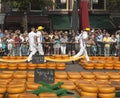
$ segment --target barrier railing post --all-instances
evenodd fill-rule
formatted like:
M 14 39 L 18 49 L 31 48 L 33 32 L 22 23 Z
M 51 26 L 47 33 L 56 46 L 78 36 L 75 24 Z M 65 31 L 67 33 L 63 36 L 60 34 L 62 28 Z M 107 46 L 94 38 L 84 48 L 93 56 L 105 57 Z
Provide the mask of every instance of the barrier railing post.
M 120 60 L 120 34 L 119 32 L 118 44 L 118 52 L 119 62 Z

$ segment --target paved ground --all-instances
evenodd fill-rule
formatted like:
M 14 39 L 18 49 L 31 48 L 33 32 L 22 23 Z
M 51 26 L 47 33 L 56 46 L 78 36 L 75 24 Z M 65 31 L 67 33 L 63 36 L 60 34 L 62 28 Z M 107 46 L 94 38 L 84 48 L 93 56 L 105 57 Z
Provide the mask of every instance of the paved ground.
M 67 63 L 66 64 L 66 72 L 69 71 L 74 71 L 79 72 L 84 71 L 93 72 L 97 72 L 95 71 L 99 72 L 97 71 L 102 72 L 120 72 L 120 70 L 105 70 L 107 69 L 99 70 L 94 69 L 92 70 L 88 70 L 84 69 L 81 65 L 78 64 L 78 62 L 74 62 L 74 64 L 71 62 Z

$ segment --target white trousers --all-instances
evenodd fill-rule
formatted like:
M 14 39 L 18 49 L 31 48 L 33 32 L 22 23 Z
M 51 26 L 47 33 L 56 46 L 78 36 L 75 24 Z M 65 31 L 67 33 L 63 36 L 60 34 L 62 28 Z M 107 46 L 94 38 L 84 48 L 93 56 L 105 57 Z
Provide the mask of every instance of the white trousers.
M 44 55 L 44 53 L 43 48 L 41 43 L 40 45 L 39 43 L 38 48 L 39 55 Z
M 90 61 L 86 50 L 86 45 L 80 45 L 81 47 L 80 46 L 80 50 L 75 56 L 74 54 L 74 58 L 76 58 L 82 55 L 85 55 L 86 60 L 89 61 Z
M 61 47 L 61 52 L 62 54 L 66 54 L 66 46 L 61 46 L 60 49 Z
M 37 52 L 37 48 L 34 47 L 36 46 L 30 46 L 30 51 L 31 51 L 27 59 L 28 63 L 30 61 L 33 55 Z

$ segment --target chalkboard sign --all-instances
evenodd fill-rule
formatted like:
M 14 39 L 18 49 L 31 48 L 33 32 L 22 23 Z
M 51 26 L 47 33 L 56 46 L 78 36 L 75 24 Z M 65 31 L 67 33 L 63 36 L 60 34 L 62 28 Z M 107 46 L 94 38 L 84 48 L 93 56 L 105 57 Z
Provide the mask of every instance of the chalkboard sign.
M 37 64 L 44 63 L 44 55 L 33 55 L 32 58 L 32 62 L 33 64 Z
M 42 81 L 48 83 L 54 83 L 55 71 L 54 69 L 48 69 L 36 68 L 34 72 L 34 82 L 39 83 L 37 82 Z

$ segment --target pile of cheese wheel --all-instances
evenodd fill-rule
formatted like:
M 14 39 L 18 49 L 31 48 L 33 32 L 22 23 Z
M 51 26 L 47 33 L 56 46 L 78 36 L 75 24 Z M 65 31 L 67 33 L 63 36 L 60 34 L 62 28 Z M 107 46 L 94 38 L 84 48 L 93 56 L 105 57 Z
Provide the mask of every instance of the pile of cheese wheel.
M 28 95 L 24 93 L 27 92 L 32 91 L 38 89 L 41 85 L 37 83 L 34 82 L 34 72 L 32 71 L 26 72 L 28 71 L 4 71 L 0 72 L 0 98 L 3 98 L 4 93 L 7 92 L 8 92 L 8 98 L 30 98 L 28 97 L 24 97 Z M 63 81 L 64 83 L 65 84 L 60 87 L 62 88 L 71 89 L 71 90 L 75 89 L 76 86 L 75 85 L 73 82 L 74 81 L 67 80 Z M 55 94 L 50 95 L 52 94 L 45 95 L 47 94 L 43 94 L 38 96 L 32 95 L 34 97 L 29 97 L 32 98 L 58 98 L 57 96 L 53 96 L 55 97 L 51 96 Z M 60 82 L 58 81 L 62 81 L 60 79 L 56 79 L 55 83 Z M 65 98 L 69 98 L 68 97 L 65 97 Z M 69 97 L 70 98 L 71 98 L 73 97 Z M 28 96 L 30 96 L 29 94 Z
M 120 61 L 118 61 L 118 57 L 105 57 L 94 56 L 90 57 L 90 62 L 85 61 L 87 60 L 82 60 L 78 63 L 84 67 L 82 68 L 89 69 L 87 70 L 92 69 L 98 69 L 98 70 L 102 69 L 106 69 L 111 70 L 112 69 L 119 70 L 120 68 Z
M 61 81 L 65 83 L 60 87 L 63 88 L 71 90 L 77 90 L 80 94 L 82 96 L 90 96 L 94 97 L 98 96 L 101 98 L 115 98 L 112 96 L 115 96 L 115 89 L 118 90 L 120 90 L 120 73 L 118 72 L 69 72 L 59 71 L 55 72 L 55 83 Z M 39 86 L 42 86 L 39 84 L 34 82 L 34 71 L 1 71 L 0 74 L 0 96 L 3 96 L 4 93 L 7 92 L 8 92 L 8 98 L 18 98 L 18 97 L 22 92 L 22 94 L 26 92 L 26 91 L 30 91 L 38 89 Z M 3 97 L 0 97 L 1 98 Z
M 25 71 L 15 71 L 17 72 L 9 71 L 2 71 L 0 74 L 0 96 L 1 96 L 0 98 L 3 98 L 3 95 L 6 91 L 8 94 L 8 98 L 19 98 L 19 95 L 22 93 L 26 92 L 29 88 L 28 84 L 32 85 L 33 88 L 31 89 L 33 90 L 34 87 L 34 90 L 36 86 L 36 90 L 39 86 L 39 84 L 35 83 L 33 82 L 35 81 L 28 81 L 26 80 L 28 76 L 27 77 L 27 72 Z
M 6 71 L 2 71 L 4 72 L 0 73 L 0 93 L 3 94 L 6 92 L 8 93 L 7 97 L 8 95 L 8 98 L 16 98 L 20 95 L 18 94 L 24 93 L 26 89 L 26 85 L 25 82 L 26 82 L 24 78 L 27 78 L 22 76 L 21 79 L 17 79 L 18 75 L 18 74 L 22 74 L 18 72 L 16 73 Z M 24 72 L 21 73 L 24 74 Z M 13 78 L 14 76 L 14 80 Z
M 61 59 L 59 60 L 64 59 L 68 59 L 69 57 L 69 55 L 53 55 L 48 57 L 51 57 L 49 58 L 56 59 Z
M 70 80 L 74 82 L 78 80 L 82 80 L 80 79 L 84 80 L 91 81 L 97 80 L 102 81 L 111 81 L 109 82 L 114 81 L 120 81 L 120 73 L 118 72 L 73 72 L 71 71 L 67 72 L 61 71 L 59 71 L 55 73 L 55 79 L 68 80 Z
M 112 86 L 108 83 L 110 82 L 96 81 L 92 81 L 80 80 L 75 82 L 76 86 L 76 89 L 81 96 L 92 96 L 89 98 L 115 98 L 115 87 Z
M 2 56 L 2 59 L 9 60 L 16 60 L 27 59 L 28 56 Z M 61 59 L 59 60 L 64 59 L 68 59 L 69 57 L 69 55 L 54 55 L 50 56 L 47 56 L 53 59 Z
M 25 59 L 29 56 L 2 56 L 2 59 L 9 60 L 18 60 Z
M 26 69 L 30 70 L 34 70 L 36 68 L 46 68 L 51 69 L 64 70 L 66 69 L 66 64 L 64 63 L 58 63 L 50 62 L 46 62 L 48 63 L 39 64 L 25 63 L 0 63 L 0 69 L 4 69 L 13 70 L 19 69 L 17 70 L 26 70 Z

